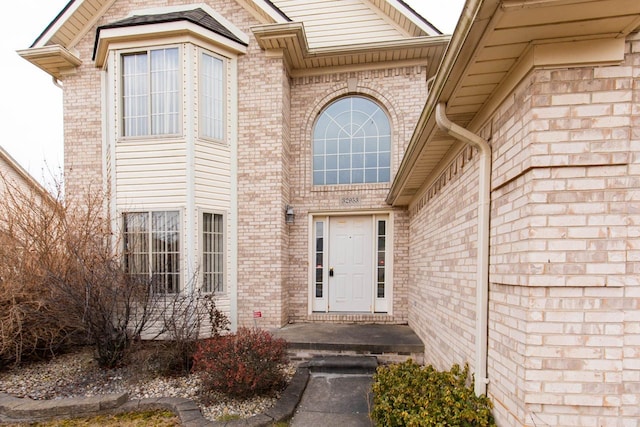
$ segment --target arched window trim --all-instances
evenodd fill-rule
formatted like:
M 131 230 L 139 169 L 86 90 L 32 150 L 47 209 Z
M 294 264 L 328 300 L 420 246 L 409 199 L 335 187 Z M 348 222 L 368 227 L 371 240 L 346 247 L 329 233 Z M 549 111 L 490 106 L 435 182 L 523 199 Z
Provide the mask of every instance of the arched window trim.
M 320 111 L 312 128 L 312 181 L 314 186 L 374 184 L 389 183 L 391 178 L 391 149 L 392 143 L 391 123 L 388 113 L 376 100 L 361 94 L 352 94 L 332 100 Z

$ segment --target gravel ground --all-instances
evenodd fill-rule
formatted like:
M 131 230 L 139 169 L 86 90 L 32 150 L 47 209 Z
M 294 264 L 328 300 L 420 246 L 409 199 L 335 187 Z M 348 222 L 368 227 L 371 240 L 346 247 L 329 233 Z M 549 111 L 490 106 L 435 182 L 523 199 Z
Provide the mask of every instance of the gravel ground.
M 264 412 L 268 408 L 274 405 L 279 396 L 267 397 L 258 397 L 246 400 L 232 399 L 222 394 L 202 396 L 200 392 L 200 379 L 196 373 L 188 376 L 164 377 L 154 376 L 150 371 L 131 366 L 110 370 L 99 369 L 89 348 L 77 352 L 57 357 L 49 361 L 30 364 L 0 372 L 0 392 L 4 392 L 20 398 L 27 397 L 36 400 L 52 399 L 122 392 L 128 392 L 130 399 L 157 397 L 181 397 L 191 399 L 198 403 L 204 416 L 211 421 L 225 415 L 238 415 L 243 418 Z M 289 366 L 286 371 L 290 380 L 295 370 L 295 366 Z

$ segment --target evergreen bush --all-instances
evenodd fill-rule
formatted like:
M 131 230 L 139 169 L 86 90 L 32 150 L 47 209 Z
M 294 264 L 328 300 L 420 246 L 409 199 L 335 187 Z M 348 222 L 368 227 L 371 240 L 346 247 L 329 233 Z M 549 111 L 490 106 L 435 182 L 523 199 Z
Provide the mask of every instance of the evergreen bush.
M 400 364 L 379 367 L 375 375 L 373 384 L 374 402 L 371 416 L 376 425 L 388 427 L 401 426 L 421 427 L 434 426 L 472 426 L 487 427 L 496 425 L 491 412 L 492 404 L 486 396 L 476 396 L 473 389 L 473 381 L 469 374 L 468 364 L 463 368 L 454 364 L 450 371 L 438 371 L 432 366 L 423 367 L 410 360 Z

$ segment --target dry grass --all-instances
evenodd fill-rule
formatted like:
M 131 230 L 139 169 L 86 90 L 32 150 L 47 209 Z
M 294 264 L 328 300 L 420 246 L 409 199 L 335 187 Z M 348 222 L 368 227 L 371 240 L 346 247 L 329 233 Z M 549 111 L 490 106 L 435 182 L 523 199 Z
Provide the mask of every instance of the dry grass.
M 5 424 L 0 425 L 7 427 L 105 427 L 144 427 L 148 426 L 161 427 L 167 427 L 180 426 L 181 424 L 178 417 L 173 413 L 169 411 L 145 411 L 143 412 L 126 413 L 114 415 L 101 415 L 92 417 L 58 420 L 48 421 L 33 423 Z

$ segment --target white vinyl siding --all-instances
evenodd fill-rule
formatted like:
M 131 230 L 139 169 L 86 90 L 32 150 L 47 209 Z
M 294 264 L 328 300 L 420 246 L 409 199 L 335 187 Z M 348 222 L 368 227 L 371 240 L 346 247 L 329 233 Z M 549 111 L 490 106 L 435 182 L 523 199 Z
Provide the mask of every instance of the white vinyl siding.
M 124 135 L 125 112 L 124 105 L 124 57 L 163 48 L 136 49 L 129 46 L 110 55 L 107 88 L 109 94 L 106 117 L 111 131 L 105 145 L 110 154 L 106 160 L 112 176 L 113 208 L 114 217 L 121 219 L 128 212 L 179 212 L 180 220 L 179 288 L 172 287 L 180 293 L 198 289 L 215 293 L 217 307 L 235 320 L 236 295 L 237 259 L 236 251 L 237 227 L 234 217 L 232 176 L 236 173 L 232 155 L 237 135 L 237 71 L 236 58 L 214 50 L 212 45 L 200 46 L 188 42 L 165 47 L 172 50 L 176 45 L 180 58 L 178 67 L 179 83 L 177 92 L 173 91 L 172 82 L 167 88 L 179 95 L 177 131 L 170 134 Z M 210 246 L 204 245 L 205 213 L 217 218 L 215 232 L 209 232 Z M 207 55 L 212 61 L 204 71 L 201 66 Z M 149 113 L 149 130 L 152 126 L 153 119 Z
M 195 190 L 196 204 L 200 206 L 208 206 L 225 209 L 229 207 L 230 201 L 230 177 L 231 173 L 230 154 L 228 147 L 222 146 L 201 141 L 196 144 L 195 161 L 196 168 L 195 179 Z
M 185 199 L 185 189 L 187 185 L 186 170 L 187 166 L 186 157 L 186 145 L 184 141 L 173 141 L 160 140 L 156 141 L 140 141 L 117 144 L 116 149 L 116 171 L 117 175 L 116 188 L 117 205 L 123 209 L 127 209 L 135 201 L 136 206 L 184 205 Z
M 376 42 L 394 40 L 406 37 L 404 33 L 370 7 L 360 0 L 319 0 L 302 2 L 298 0 L 273 0 L 274 4 L 295 22 L 303 21 L 308 41 L 310 47 L 336 46 L 350 44 Z

